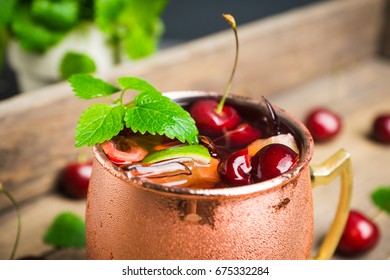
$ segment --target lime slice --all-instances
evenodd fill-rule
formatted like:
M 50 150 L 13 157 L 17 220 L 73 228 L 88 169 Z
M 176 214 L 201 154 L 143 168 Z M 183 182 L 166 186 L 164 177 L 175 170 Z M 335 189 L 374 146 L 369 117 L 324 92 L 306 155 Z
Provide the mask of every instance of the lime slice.
M 203 164 L 209 164 L 211 157 L 208 151 L 208 149 L 201 145 L 187 145 L 185 146 L 181 146 L 168 148 L 163 150 L 152 153 L 145 157 L 142 162 L 145 163 L 152 163 L 170 159 L 177 158 L 191 158 Z

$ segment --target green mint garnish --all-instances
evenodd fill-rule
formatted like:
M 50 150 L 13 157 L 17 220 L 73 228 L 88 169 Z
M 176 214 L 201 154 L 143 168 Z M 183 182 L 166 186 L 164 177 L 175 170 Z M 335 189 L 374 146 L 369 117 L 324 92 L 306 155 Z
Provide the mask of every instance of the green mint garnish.
M 76 130 L 76 147 L 80 147 L 85 145 L 90 146 L 110 139 L 121 131 L 124 127 L 129 128 L 134 132 L 146 133 L 164 135 L 172 139 L 177 139 L 183 143 L 198 144 L 198 131 L 195 125 L 195 121 L 191 118 L 190 114 L 147 82 L 141 79 L 134 77 L 126 77 L 118 79 L 119 88 L 92 76 L 88 74 L 77 74 L 72 76 L 69 80 L 76 96 L 86 100 L 101 97 L 110 97 L 110 104 L 95 104 L 88 108 L 80 117 Z M 123 98 L 127 90 L 136 90 L 138 94 L 131 103 L 124 104 Z M 112 96 L 117 93 L 121 94 L 116 100 Z
M 60 64 L 60 70 L 61 78 L 65 80 L 69 78 L 71 75 L 79 73 L 92 73 L 96 71 L 97 69 L 96 65 L 94 61 L 91 57 L 87 55 L 82 53 L 72 52 L 67 52 L 63 57 Z
M 372 192 L 371 196 L 374 203 L 377 207 L 386 212 L 389 214 L 390 214 L 390 186 L 379 186 Z
M 45 243 L 53 245 L 60 248 L 80 248 L 85 247 L 86 243 L 85 228 L 85 224 L 83 220 L 75 214 L 71 212 L 63 212 L 56 217 L 51 225 L 46 232 L 44 239 Z

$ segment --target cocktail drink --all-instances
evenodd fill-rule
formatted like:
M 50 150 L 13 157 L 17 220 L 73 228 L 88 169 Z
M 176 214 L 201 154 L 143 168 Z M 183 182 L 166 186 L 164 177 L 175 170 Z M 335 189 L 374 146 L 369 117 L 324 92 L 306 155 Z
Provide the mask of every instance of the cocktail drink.
M 309 165 L 313 152 L 313 141 L 307 129 L 296 119 L 285 111 L 275 108 L 280 124 L 280 131 L 275 135 L 274 121 L 263 100 L 256 100 L 231 95 L 227 102 L 239 112 L 241 119 L 240 124 L 248 123 L 262 135 L 242 145 L 234 144 L 229 140 L 231 132 L 224 132 L 222 136 L 211 136 L 199 143 L 209 151 L 210 160 L 207 164 L 202 155 L 189 153 L 177 156 L 173 153 L 153 163 L 113 163 L 107 156 L 111 150 L 106 148 L 106 154 L 103 149 L 107 144 L 93 146 L 95 159 L 88 197 L 86 218 L 87 224 L 87 252 L 90 259 L 310 259 L 313 232 L 312 175 L 318 169 L 321 181 L 325 176 L 331 180 L 339 171 L 343 177 L 343 190 L 334 228 L 330 229 L 330 234 L 319 254 L 319 258 L 328 258 L 332 255 L 342 231 L 348 211 L 350 191 L 349 155 L 341 151 L 322 166 L 317 166 L 312 173 Z M 261 169 L 256 158 L 264 149 L 273 145 L 282 145 L 293 151 L 296 158 L 284 159 L 287 163 L 279 162 L 282 172 L 274 177 L 261 180 L 259 173 Z M 146 142 L 142 142 L 142 137 L 131 132 L 125 132 L 118 139 L 134 136 L 136 149 L 143 145 L 151 147 L 143 159 L 151 158 L 163 149 L 173 149 L 186 145 L 157 136 L 145 135 Z M 197 100 L 220 98 L 217 93 L 203 92 L 173 92 L 166 95 L 187 108 Z M 223 168 L 237 152 L 243 155 L 234 158 L 231 168 Z M 324 168 L 333 174 L 321 176 Z M 226 170 L 235 174 L 222 175 Z M 238 183 L 229 179 L 239 177 Z M 267 164 L 275 164 L 272 157 Z
M 85 99 L 108 97 L 113 104 L 94 104 L 84 112 L 80 119 L 76 132 L 76 146 L 93 145 L 94 163 L 87 198 L 86 220 L 87 238 L 87 256 L 91 259 L 310 259 L 313 235 L 313 216 L 312 186 L 319 184 L 326 184 L 341 175 L 341 190 L 340 199 L 334 222 L 316 257 L 323 260 L 331 257 L 341 236 L 348 214 L 351 190 L 351 175 L 349 155 L 342 150 L 331 157 L 321 165 L 309 167 L 313 152 L 313 139 L 304 125 L 282 109 L 274 108 L 265 98 L 259 99 L 229 95 L 231 82 L 237 63 L 237 52 L 234 66 L 224 94 L 199 91 L 172 92 L 163 94 L 147 82 L 133 77 L 125 77 L 117 80 L 120 88 L 88 75 L 79 75 L 71 77 L 71 84 L 77 96 Z M 124 102 L 126 90 L 135 90 L 140 93 L 130 102 Z M 224 15 L 235 31 L 237 51 L 238 42 L 234 19 L 229 15 Z M 117 93 L 121 93 L 117 99 L 112 97 Z

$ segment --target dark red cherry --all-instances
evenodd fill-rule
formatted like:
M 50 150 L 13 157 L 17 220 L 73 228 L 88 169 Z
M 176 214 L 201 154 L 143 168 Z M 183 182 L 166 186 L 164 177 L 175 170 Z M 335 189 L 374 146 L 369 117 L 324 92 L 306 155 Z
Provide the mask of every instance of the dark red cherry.
M 372 248 L 376 245 L 380 237 L 380 233 L 378 228 L 374 222 L 369 219 L 364 215 L 356 210 L 351 210 L 348 217 L 344 231 L 338 245 L 337 249 L 337 253 L 344 255 L 354 255 L 366 252 Z
M 69 164 L 62 170 L 60 178 L 60 186 L 62 191 L 68 196 L 74 198 L 85 198 L 87 194 L 88 188 L 89 183 L 92 171 L 92 162 L 90 161 L 80 163 L 77 162 Z
M 298 154 L 292 150 L 292 149 L 285 145 L 277 143 L 273 143 L 264 147 L 259 151 L 253 157 L 251 161 L 252 168 L 251 173 L 253 182 L 261 182 L 276 177 L 289 170 L 290 170 L 295 163 L 298 159 Z
M 250 177 L 251 163 L 250 158 L 247 148 L 240 150 L 233 153 L 224 160 L 219 163 L 218 168 L 218 173 L 223 181 L 228 184 L 232 186 L 245 185 L 250 183 Z
M 203 99 L 198 101 L 197 101 L 190 107 L 189 111 L 192 117 L 195 121 L 200 134 L 211 136 L 221 135 L 226 131 L 231 130 L 237 127 L 240 123 L 240 117 L 235 109 L 228 105 L 224 105 L 221 113 L 219 115 L 216 111 L 219 103 L 215 100 L 209 99 Z
M 252 125 L 246 123 L 240 125 L 235 129 L 234 130 L 227 133 L 226 134 L 226 141 L 232 149 L 233 148 L 242 148 L 248 145 L 257 139 L 261 137 L 261 133 L 258 129 L 253 127 Z
M 328 141 L 334 138 L 340 131 L 342 127 L 342 122 L 340 117 L 335 113 L 326 108 L 316 108 L 309 113 L 306 119 L 306 125 L 312 135 L 314 140 L 318 142 L 323 142 Z
M 390 113 L 388 114 L 383 114 L 379 115 L 374 119 L 372 131 L 373 137 L 377 140 L 383 143 L 387 143 L 390 144 Z

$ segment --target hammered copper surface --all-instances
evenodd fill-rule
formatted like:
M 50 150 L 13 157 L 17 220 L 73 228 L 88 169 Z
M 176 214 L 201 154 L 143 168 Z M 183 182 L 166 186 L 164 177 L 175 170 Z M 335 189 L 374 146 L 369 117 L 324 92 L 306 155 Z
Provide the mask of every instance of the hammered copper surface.
M 214 192 L 184 190 L 180 193 L 174 193 L 159 186 L 147 186 L 135 180 L 127 179 L 106 159 L 99 146 L 94 147 L 95 160 L 88 194 L 86 215 L 87 237 L 87 254 L 89 259 L 306 259 L 310 257 L 313 232 L 313 211 L 310 175 L 308 164 L 312 156 L 313 143 L 310 136 L 304 127 L 292 117 L 281 111 L 282 115 L 291 119 L 291 124 L 304 145 L 304 151 L 297 166 L 287 174 L 261 184 L 218 190 Z

